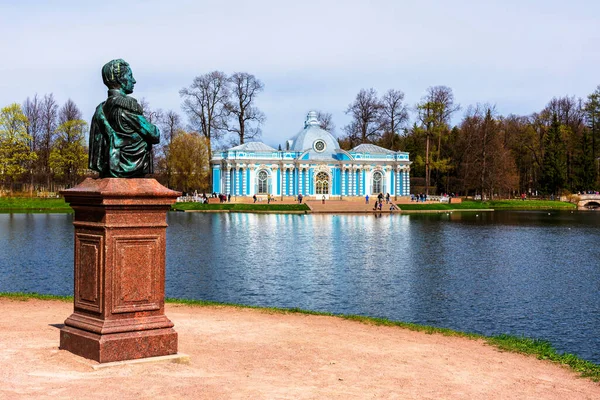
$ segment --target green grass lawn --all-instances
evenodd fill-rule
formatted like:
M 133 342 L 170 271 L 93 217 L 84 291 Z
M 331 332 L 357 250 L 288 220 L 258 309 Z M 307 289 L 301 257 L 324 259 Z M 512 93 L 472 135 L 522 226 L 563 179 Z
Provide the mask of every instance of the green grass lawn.
M 188 202 L 190 203 L 177 203 L 172 206 L 172 210 L 195 210 L 216 211 L 220 210 L 237 211 L 246 211 L 253 212 L 251 211 L 265 212 L 269 211 L 282 212 L 287 212 L 291 211 L 295 212 L 302 211 L 307 211 L 311 209 L 305 204 L 280 204 L 272 203 L 274 204 L 236 203 L 201 204 L 203 203 Z
M 466 200 L 461 203 L 455 204 L 442 203 L 430 204 L 419 203 L 403 204 L 399 205 L 402 210 L 457 210 L 480 209 L 509 210 L 572 210 L 577 208 L 575 204 L 566 202 L 545 200 L 505 200 L 483 201 L 470 201 Z
M 38 211 L 67 212 L 73 212 L 69 205 L 65 202 L 63 198 L 42 198 L 10 197 L 0 197 L 0 211 L 13 211 L 11 210 L 30 212 Z
M 496 200 L 494 201 L 464 201 L 458 204 L 437 203 L 433 204 L 413 203 L 400 205 L 401 210 L 458 210 L 481 209 L 508 210 L 576 210 L 576 205 L 572 203 L 546 200 Z M 270 204 L 246 203 L 222 203 L 212 204 L 190 203 L 175 203 L 171 209 L 176 210 L 197 210 L 216 211 L 220 210 L 258 212 L 288 212 L 309 211 L 309 207 L 304 204 L 280 204 L 274 203 Z M 12 197 L 0 197 L 0 212 L 73 212 L 67 203 L 61 198 L 54 198 L 50 199 L 40 198 Z

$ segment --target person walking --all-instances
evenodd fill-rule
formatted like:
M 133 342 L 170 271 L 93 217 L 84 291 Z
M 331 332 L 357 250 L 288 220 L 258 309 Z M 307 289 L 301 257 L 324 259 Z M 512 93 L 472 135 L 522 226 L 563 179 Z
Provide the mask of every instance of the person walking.
M 325 201 L 326 199 L 324 194 L 322 197 L 322 204 L 325 204 Z
M 256 193 L 255 195 L 254 193 L 253 198 L 254 203 L 256 203 L 257 199 Z
M 369 204 L 369 197 L 368 193 L 365 197 L 366 201 L 366 204 Z

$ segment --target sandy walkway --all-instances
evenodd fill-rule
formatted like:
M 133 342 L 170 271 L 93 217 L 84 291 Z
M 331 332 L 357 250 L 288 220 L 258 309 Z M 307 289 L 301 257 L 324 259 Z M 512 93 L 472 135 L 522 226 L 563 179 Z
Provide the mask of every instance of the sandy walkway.
M 477 341 L 418 333 L 391 327 L 377 327 L 331 317 L 274 314 L 248 309 L 167 305 L 166 311 L 179 334 L 180 351 L 193 357 L 190 365 L 165 363 L 122 366 L 94 371 L 89 366 L 94 363 L 58 349 L 59 331 L 53 324 L 61 324 L 71 311 L 72 305 L 64 302 L 31 300 L 25 302 L 0 299 L 0 399 L 30 398 L 94 398 L 117 399 L 163 398 L 238 399 L 422 399 L 600 399 L 600 385 L 582 378 L 562 367 L 521 355 L 500 352 Z

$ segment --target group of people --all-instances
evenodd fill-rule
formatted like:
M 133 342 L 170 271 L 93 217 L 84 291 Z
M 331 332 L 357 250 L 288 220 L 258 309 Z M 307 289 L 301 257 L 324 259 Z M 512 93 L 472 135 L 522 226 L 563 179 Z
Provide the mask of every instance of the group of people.
M 219 193 L 218 196 L 215 192 L 214 196 L 215 195 L 214 197 L 218 197 L 220 202 L 221 203 L 230 202 L 231 196 L 231 194 L 227 194 L 227 195 Z
M 412 201 L 421 202 L 426 202 L 427 200 L 427 195 L 424 193 L 420 193 L 415 195 L 413 194 L 411 194 L 411 203 Z
M 274 197 L 272 194 L 267 194 L 267 200 L 268 204 L 269 204 L 276 199 Z M 253 202 L 256 203 L 259 199 L 255 193 L 253 196 Z
M 374 204 L 373 210 L 377 210 L 381 211 L 383 208 L 383 202 L 385 198 L 385 204 L 390 204 L 390 211 L 394 211 L 396 208 L 392 202 L 391 203 L 391 198 L 389 193 L 387 193 L 384 197 L 383 193 L 379 193 L 376 200 Z M 367 204 L 369 204 L 369 197 L 368 193 L 365 197 L 366 203 Z

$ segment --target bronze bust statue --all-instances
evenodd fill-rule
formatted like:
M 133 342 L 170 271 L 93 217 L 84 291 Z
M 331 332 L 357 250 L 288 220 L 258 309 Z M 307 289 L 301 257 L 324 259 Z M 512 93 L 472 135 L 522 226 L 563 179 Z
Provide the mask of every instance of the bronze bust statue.
M 129 64 L 120 58 L 106 63 L 102 69 L 102 76 L 104 83 L 108 88 L 108 99 L 97 106 L 91 124 L 89 142 L 89 168 L 99 172 L 101 178 L 111 177 L 126 178 L 139 178 L 153 172 L 153 164 L 152 145 L 160 143 L 160 130 L 143 116 L 142 109 L 137 100 L 129 96 L 133 91 L 135 81 Z

